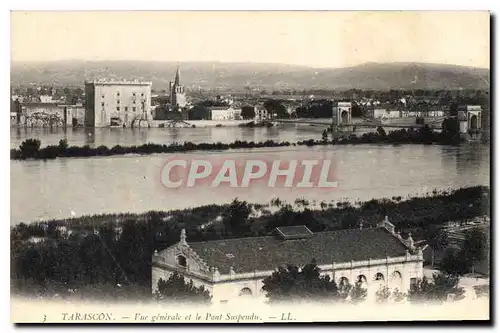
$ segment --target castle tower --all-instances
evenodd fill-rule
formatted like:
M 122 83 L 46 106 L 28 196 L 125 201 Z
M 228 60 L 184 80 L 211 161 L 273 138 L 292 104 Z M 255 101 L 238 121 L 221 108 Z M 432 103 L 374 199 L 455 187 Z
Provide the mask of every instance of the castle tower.
M 462 136 L 469 136 L 473 138 L 478 137 L 480 133 L 482 121 L 481 117 L 482 115 L 482 110 L 481 106 L 475 105 L 466 105 L 464 106 L 460 106 L 458 111 L 459 131 Z

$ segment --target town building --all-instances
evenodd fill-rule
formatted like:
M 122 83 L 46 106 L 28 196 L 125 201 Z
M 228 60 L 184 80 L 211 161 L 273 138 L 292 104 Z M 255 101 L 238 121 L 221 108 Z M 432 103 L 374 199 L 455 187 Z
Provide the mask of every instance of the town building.
M 117 126 L 134 127 L 147 126 L 152 118 L 150 109 L 151 101 L 151 82 L 135 81 L 127 81 L 99 80 L 97 81 L 85 82 L 85 126 L 90 127 L 102 127 Z
M 180 72 L 178 67 L 177 69 L 174 81 L 169 83 L 170 99 L 173 110 L 174 111 L 179 111 L 179 109 L 185 107 L 187 103 L 184 87 L 184 86 L 180 84 Z
M 50 103 L 30 102 L 26 103 L 22 103 L 18 101 L 11 102 L 11 126 L 34 127 L 56 127 L 83 126 L 85 113 L 85 108 L 81 105 L 70 105 Z
M 181 230 L 180 241 L 164 250 L 153 254 L 152 263 L 152 291 L 155 291 L 160 278 L 165 280 L 174 272 L 180 273 L 188 280 L 192 280 L 195 285 L 204 287 L 210 291 L 214 301 L 223 303 L 244 295 L 261 298 L 265 296 L 263 289 L 263 279 L 269 276 L 279 267 L 291 264 L 301 267 L 315 260 L 323 275 L 329 275 L 338 285 L 348 283 L 352 284 L 359 281 L 371 292 L 385 285 L 392 289 L 398 289 L 402 292 L 408 291 L 411 285 L 423 277 L 423 254 L 421 248 L 416 247 L 410 233 L 404 240 L 387 218 L 373 228 L 361 228 L 313 233 L 304 226 L 280 227 L 275 229 L 275 236 L 255 237 L 189 243 L 185 230 Z
M 58 101 L 59 100 L 54 100 L 52 95 L 40 95 L 39 98 L 40 102 L 43 103 L 57 103 Z
M 241 120 L 241 108 L 234 108 L 231 106 L 223 106 L 219 107 L 210 107 L 208 108 L 210 112 L 210 119 L 213 120 L 221 121 L 228 120 Z
M 265 107 L 261 106 L 257 106 L 254 108 L 255 112 L 255 120 L 258 121 L 267 120 L 271 117 L 269 117 L 269 113 Z

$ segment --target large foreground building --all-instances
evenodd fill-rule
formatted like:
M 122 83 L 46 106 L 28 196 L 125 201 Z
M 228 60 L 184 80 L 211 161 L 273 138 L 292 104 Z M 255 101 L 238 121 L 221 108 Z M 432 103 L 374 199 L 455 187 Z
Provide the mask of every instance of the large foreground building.
M 154 293 L 160 278 L 167 279 L 174 272 L 182 273 L 187 280 L 191 279 L 196 286 L 204 285 L 211 293 L 215 302 L 226 302 L 236 297 L 243 296 L 264 297 L 263 279 L 271 275 L 276 268 L 290 263 L 301 267 L 315 259 L 322 273 L 329 275 L 339 284 L 360 281 L 369 289 L 378 290 L 381 284 L 403 292 L 407 291 L 412 283 L 423 277 L 423 256 L 422 249 L 416 247 L 410 234 L 406 240 L 394 231 L 394 226 L 386 219 L 375 228 L 355 229 L 313 233 L 304 226 L 286 227 L 277 228 L 274 236 L 233 239 L 188 243 L 186 234 L 183 229 L 178 243 L 160 252 L 155 252 L 152 259 L 152 288 Z
M 151 110 L 151 82 L 133 81 L 114 81 L 98 80 L 100 81 L 85 82 L 85 126 L 90 127 L 100 127 L 119 126 L 134 127 L 147 126 L 152 119 Z

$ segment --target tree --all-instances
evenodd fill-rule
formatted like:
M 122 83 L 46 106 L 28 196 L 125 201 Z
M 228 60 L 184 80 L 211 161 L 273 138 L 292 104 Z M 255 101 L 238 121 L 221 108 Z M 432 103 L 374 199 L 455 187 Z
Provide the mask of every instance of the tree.
M 35 157 L 39 151 L 40 150 L 41 142 L 39 139 L 27 139 L 21 143 L 20 147 L 19 147 L 22 157 L 25 158 Z
M 58 146 L 60 150 L 64 151 L 69 148 L 68 143 L 66 139 L 61 139 L 59 142 Z
M 325 142 L 328 140 L 328 134 L 326 130 L 324 130 L 322 134 L 322 141 Z
M 412 285 L 408 293 L 408 300 L 413 303 L 420 303 L 428 301 L 434 300 L 434 286 L 425 275 L 423 278 L 419 280 L 417 284 Z
M 271 276 L 267 277 L 263 280 L 264 285 L 263 290 L 267 292 L 266 296 L 270 302 L 294 301 L 296 300 L 313 301 L 336 300 L 340 299 L 339 291 L 335 282 L 328 275 L 320 276 L 320 270 L 317 266 L 314 258 L 312 262 L 306 265 L 301 269 L 293 265 L 278 268 Z
M 381 286 L 377 291 L 375 295 L 376 297 L 376 301 L 379 303 L 387 303 L 391 295 L 391 293 L 390 289 L 386 286 Z
M 281 101 L 273 99 L 268 99 L 270 100 L 265 101 L 263 105 L 264 107 L 268 112 L 271 116 L 273 118 L 274 118 L 275 113 L 277 118 L 288 118 L 288 114 L 286 109 L 281 102 Z
M 158 301 L 173 302 L 180 302 L 203 303 L 210 303 L 211 299 L 210 293 L 203 286 L 195 287 L 192 280 L 186 283 L 184 277 L 177 273 L 172 273 L 167 281 L 160 279 L 154 294 L 154 299 Z
M 387 135 L 386 132 L 383 127 L 378 127 L 377 130 L 377 132 L 380 136 L 385 137 Z
M 242 108 L 241 115 L 243 119 L 254 119 L 255 117 L 255 112 L 254 107 L 250 106 L 243 106 Z
M 362 283 L 361 281 L 357 281 L 354 285 L 350 292 L 351 300 L 352 303 L 359 303 L 365 300 L 367 296 L 367 289 L 362 287 Z
M 463 242 L 462 249 L 462 253 L 461 253 L 467 262 L 469 267 L 472 267 L 472 273 L 474 273 L 474 265 L 479 261 L 485 259 L 485 245 L 487 241 L 484 233 L 478 228 L 474 228 L 465 232 L 465 238 Z
M 431 281 L 426 277 L 420 280 L 410 288 L 408 295 L 408 300 L 413 303 L 431 302 L 440 303 L 447 301 L 450 294 L 454 295 L 453 301 L 461 300 L 464 296 L 464 289 L 458 286 L 459 278 L 458 276 L 444 273 L 435 273 L 433 276 L 433 281 Z
M 447 300 L 448 294 L 454 294 L 454 302 L 463 299 L 465 291 L 462 287 L 457 287 L 460 280 L 459 276 L 452 274 L 439 273 L 433 275 L 433 279 L 435 291 L 435 295 L 438 299 L 443 300 Z
M 353 101 L 351 110 L 352 116 L 353 117 L 362 117 L 363 115 L 363 110 L 362 106 L 355 102 L 354 103 Z
M 210 110 L 206 107 L 202 105 L 197 105 L 193 107 L 193 108 L 189 110 L 188 115 L 189 120 L 205 120 L 210 119 Z
M 424 126 L 419 129 L 419 133 L 423 142 L 426 143 L 430 143 L 432 142 L 434 137 L 434 133 L 432 129 L 430 128 L 428 124 L 425 124 Z
M 440 264 L 440 267 L 442 271 L 448 274 L 460 275 L 466 273 L 468 269 L 468 264 L 466 258 L 459 252 L 451 248 L 445 252 Z
M 393 291 L 392 296 L 392 298 L 394 302 L 399 303 L 403 302 L 407 296 L 406 294 L 402 292 L 397 288 Z
M 245 201 L 241 201 L 236 198 L 229 206 L 227 210 L 222 214 L 223 218 L 223 223 L 227 230 L 231 232 L 234 236 L 243 236 L 247 229 L 246 223 L 251 212 L 251 208 L 249 204 Z
M 437 227 L 432 226 L 424 230 L 425 236 L 424 236 L 432 250 L 431 266 L 434 266 L 435 255 L 435 251 L 441 252 L 446 249 L 449 243 L 448 234 L 441 229 Z

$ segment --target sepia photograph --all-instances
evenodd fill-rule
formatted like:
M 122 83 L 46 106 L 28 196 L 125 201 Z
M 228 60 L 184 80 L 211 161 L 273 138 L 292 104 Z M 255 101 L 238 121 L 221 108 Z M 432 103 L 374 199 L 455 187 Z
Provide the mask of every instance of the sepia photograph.
M 479 324 L 491 323 L 491 132 L 490 54 L 492 17 L 489 11 L 30 11 L 12 10 L 10 16 L 10 317 L 11 323 L 63 324 L 120 323 L 153 324 L 367 323 L 464 321 Z

